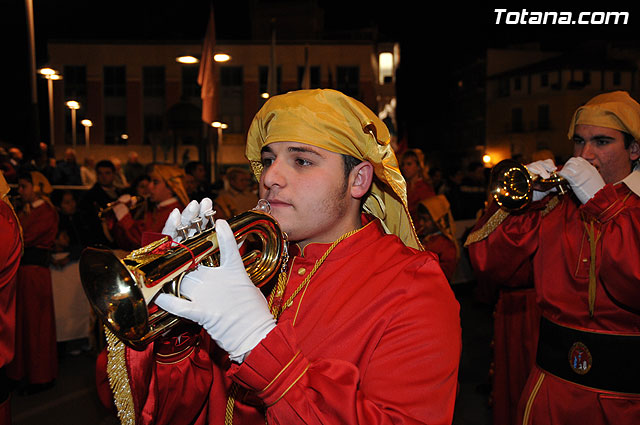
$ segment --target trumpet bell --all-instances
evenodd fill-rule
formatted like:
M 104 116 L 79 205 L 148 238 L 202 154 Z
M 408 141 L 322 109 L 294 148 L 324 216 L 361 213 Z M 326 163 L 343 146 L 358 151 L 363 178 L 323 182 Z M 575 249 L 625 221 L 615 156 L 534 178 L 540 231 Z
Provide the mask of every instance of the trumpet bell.
M 525 166 L 516 161 L 507 159 L 500 162 L 494 166 L 491 172 L 490 181 L 489 192 L 500 207 L 509 211 L 517 211 L 526 207 L 529 203 L 532 197 L 533 187 L 533 178 Z
M 148 326 L 148 310 L 141 290 L 137 284 L 133 275 L 118 257 L 111 250 L 92 248 L 87 248 L 83 253 L 79 265 L 81 280 L 87 297 L 96 314 L 100 317 L 114 334 L 123 339 L 136 341 L 142 339 Z

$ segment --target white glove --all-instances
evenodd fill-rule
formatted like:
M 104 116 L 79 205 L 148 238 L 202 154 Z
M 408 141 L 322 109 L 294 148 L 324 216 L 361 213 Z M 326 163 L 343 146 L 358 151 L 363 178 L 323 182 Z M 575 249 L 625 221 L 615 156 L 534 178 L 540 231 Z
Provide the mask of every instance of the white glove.
M 117 201 L 118 203 L 114 205 L 113 210 L 117 220 L 119 221 L 125 216 L 129 213 L 129 205 L 130 203 L 132 208 L 135 204 L 135 198 L 133 198 L 128 194 L 124 194 L 119 197 Z
M 581 157 L 571 157 L 565 164 L 558 174 L 567 180 L 576 196 L 583 205 L 588 201 L 601 189 L 606 185 L 598 170 L 585 159 Z
M 180 226 L 191 226 L 191 221 L 199 215 L 203 221 L 203 227 L 205 222 L 205 213 L 212 210 L 212 201 L 208 198 L 203 198 L 200 204 L 196 201 L 191 201 L 183 211 L 181 214 L 177 208 L 170 213 L 161 233 L 170 236 L 177 242 L 181 242 L 182 237 L 177 230 Z M 193 236 L 196 230 L 195 228 L 191 227 L 188 232 L 188 237 Z
M 551 175 L 551 173 L 557 170 L 557 168 L 554 163 L 555 162 L 551 159 L 542 160 L 536 161 L 525 166 L 530 172 L 539 176 L 544 179 L 548 179 Z M 532 199 L 533 201 L 537 201 L 542 199 L 548 195 L 549 193 L 557 191 L 555 187 L 551 189 L 543 192 L 537 190 L 533 190 Z
M 251 281 L 246 272 L 232 231 L 227 222 L 220 219 L 216 221 L 217 236 L 220 248 L 220 267 L 212 268 L 200 265 L 196 270 L 187 274 L 181 283 L 181 294 L 190 299 L 188 300 L 164 293 L 159 294 L 155 302 L 161 308 L 173 314 L 196 322 L 203 326 L 215 342 L 229 354 L 231 360 L 241 363 L 249 352 L 277 325 L 269 310 L 267 302 L 261 292 Z

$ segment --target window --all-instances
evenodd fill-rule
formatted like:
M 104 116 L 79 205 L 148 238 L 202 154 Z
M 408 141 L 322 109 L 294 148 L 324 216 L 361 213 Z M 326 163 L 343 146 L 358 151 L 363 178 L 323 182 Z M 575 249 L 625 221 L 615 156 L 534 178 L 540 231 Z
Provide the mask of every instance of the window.
M 379 84 L 389 83 L 393 81 L 394 61 L 393 54 L 389 52 L 384 52 L 379 54 Z
M 524 130 L 523 121 L 523 113 L 522 108 L 516 108 L 512 109 L 512 132 L 521 132 Z
M 243 124 L 243 105 L 244 101 L 243 80 L 243 68 L 240 66 L 224 66 L 220 68 L 220 81 L 219 114 L 221 121 L 228 125 L 228 131 L 234 133 L 241 133 L 244 131 Z
M 515 77 L 514 80 L 514 91 L 520 91 L 521 89 L 521 78 L 519 77 Z
M 146 97 L 164 97 L 165 93 L 165 68 L 161 66 L 151 66 L 147 67 L 143 67 L 143 95 Z
M 64 93 L 65 99 L 74 99 L 80 101 L 86 99 L 87 89 L 86 66 L 65 66 L 63 71 L 64 83 Z
M 320 66 L 313 66 L 309 68 L 309 88 L 321 88 L 320 77 Z M 300 65 L 298 68 L 298 88 L 302 88 L 303 84 L 304 73 L 305 67 Z
M 586 70 L 584 71 L 583 72 L 583 82 L 585 85 L 589 85 L 591 82 L 591 75 L 590 71 Z
M 185 98 L 200 98 L 200 87 L 197 82 L 197 79 L 199 68 L 195 66 L 184 66 L 181 68 L 182 72 L 181 76 L 182 90 L 182 96 Z
M 549 105 L 544 104 L 546 105 L 539 105 L 538 108 L 538 129 L 541 130 L 548 130 L 550 127 L 550 118 Z
M 269 66 L 259 66 L 259 95 L 263 94 L 268 92 Z M 276 94 L 281 93 L 281 67 L 279 66 L 277 67 L 276 86 Z
M 147 145 L 154 145 L 159 144 L 159 141 L 162 134 L 163 124 L 163 115 L 146 115 L 144 118 L 144 136 L 143 143 Z
M 621 74 L 619 71 L 615 71 L 613 74 L 613 85 L 618 86 L 621 84 Z
M 338 66 L 336 70 L 337 78 L 337 90 L 342 92 L 347 95 L 353 97 L 357 99 L 359 96 L 359 66 Z
M 542 75 L 541 73 L 540 81 L 541 87 L 548 87 L 549 85 L 549 76 L 547 73 L 543 73 Z
M 118 144 L 125 144 L 126 142 L 121 136 L 126 133 L 126 117 L 123 115 L 105 115 L 105 144 L 111 145 Z
M 104 66 L 104 93 L 105 97 L 126 97 L 126 68 L 123 66 Z

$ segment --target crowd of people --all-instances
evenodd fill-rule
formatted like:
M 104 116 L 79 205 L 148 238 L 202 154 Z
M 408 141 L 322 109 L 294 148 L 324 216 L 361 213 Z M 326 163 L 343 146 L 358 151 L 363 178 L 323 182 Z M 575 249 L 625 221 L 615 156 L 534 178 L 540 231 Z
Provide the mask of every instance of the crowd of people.
M 636 229 L 640 216 L 640 105 L 625 92 L 602 93 L 577 109 L 567 132 L 575 155 L 563 164 L 556 164 L 550 151 L 537 152 L 526 167 L 534 179 L 560 175 L 569 193 L 533 184 L 531 203 L 516 212 L 496 203 L 488 193 L 488 170 L 478 161 L 450 174 L 428 162 L 421 148 L 394 153 L 386 125 L 363 104 L 334 90 L 301 90 L 270 98 L 256 115 L 248 131 L 246 153 L 250 168 L 228 168 L 224 187 L 212 187 L 200 162 L 182 165 L 142 164 L 134 152 L 124 162 L 89 158 L 79 167 L 70 148 L 61 161 L 52 161 L 44 144 L 39 157 L 26 163 L 17 147 L 2 153 L 0 228 L 14 243 L 0 247 L 0 289 L 0 301 L 8 307 L 0 310 L 0 361 L 0 420 L 15 384 L 29 392 L 44 389 L 57 378 L 56 344 L 51 293 L 51 269 L 76 261 L 83 247 L 100 245 L 129 252 L 163 233 L 182 241 L 177 228 L 212 206 L 218 212 L 216 226 L 221 258 L 218 267 L 200 266 L 183 277 L 180 297 L 162 292 L 153 303 L 185 321 L 143 348 L 126 345 L 107 330 L 105 347 L 98 343 L 98 392 L 104 404 L 137 423 L 321 423 L 452 423 L 458 388 L 458 371 L 462 347 L 459 306 L 451 286 L 463 251 L 469 258 L 479 294 L 489 294 L 484 300 L 495 304 L 493 378 L 494 425 L 523 424 L 640 423 L 639 370 L 634 357 L 640 342 L 640 269 L 632 259 L 640 247 Z M 289 240 L 282 269 L 269 285 L 257 288 L 247 275 L 227 220 L 252 207 L 264 198 Z M 456 221 L 474 221 L 461 246 Z M 12 183 L 19 198 L 12 212 L 7 196 Z

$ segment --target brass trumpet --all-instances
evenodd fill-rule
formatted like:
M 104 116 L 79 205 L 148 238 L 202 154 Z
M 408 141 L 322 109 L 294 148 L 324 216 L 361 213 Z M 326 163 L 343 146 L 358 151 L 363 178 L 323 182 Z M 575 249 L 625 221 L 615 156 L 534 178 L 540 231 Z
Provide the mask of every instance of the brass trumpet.
M 521 210 L 528 206 L 532 200 L 533 190 L 546 191 L 556 187 L 561 195 L 566 194 L 570 189 L 568 182 L 562 177 L 555 173 L 551 173 L 551 177 L 544 179 L 530 172 L 526 166 L 514 160 L 507 159 L 500 162 L 493 167 L 490 178 L 489 192 L 500 207 L 507 211 L 512 212 Z
M 180 297 L 180 281 L 196 264 L 216 265 L 219 257 L 219 247 L 212 219 L 203 225 L 198 218 L 193 222 L 197 234 L 185 240 L 177 247 L 168 248 L 171 242 L 168 236 L 132 252 L 121 260 L 109 249 L 86 248 L 81 255 L 79 263 L 80 275 L 85 293 L 95 312 L 117 337 L 133 348 L 142 348 L 178 324 L 182 319 L 154 306 L 148 308 L 160 290 Z M 255 209 L 232 218 L 228 221 L 237 241 L 243 241 L 251 234 L 263 248 L 248 251 L 242 257 L 247 273 L 256 286 L 260 287 L 272 278 L 280 269 L 286 254 L 286 236 L 281 230 L 276 220 L 267 212 Z
M 122 202 L 118 200 L 108 203 L 105 207 L 98 209 L 98 218 L 102 220 L 106 214 L 112 211 L 115 206 L 121 204 Z M 137 196 L 132 196 L 130 202 L 126 205 L 131 209 L 136 209 L 144 205 L 144 198 Z

